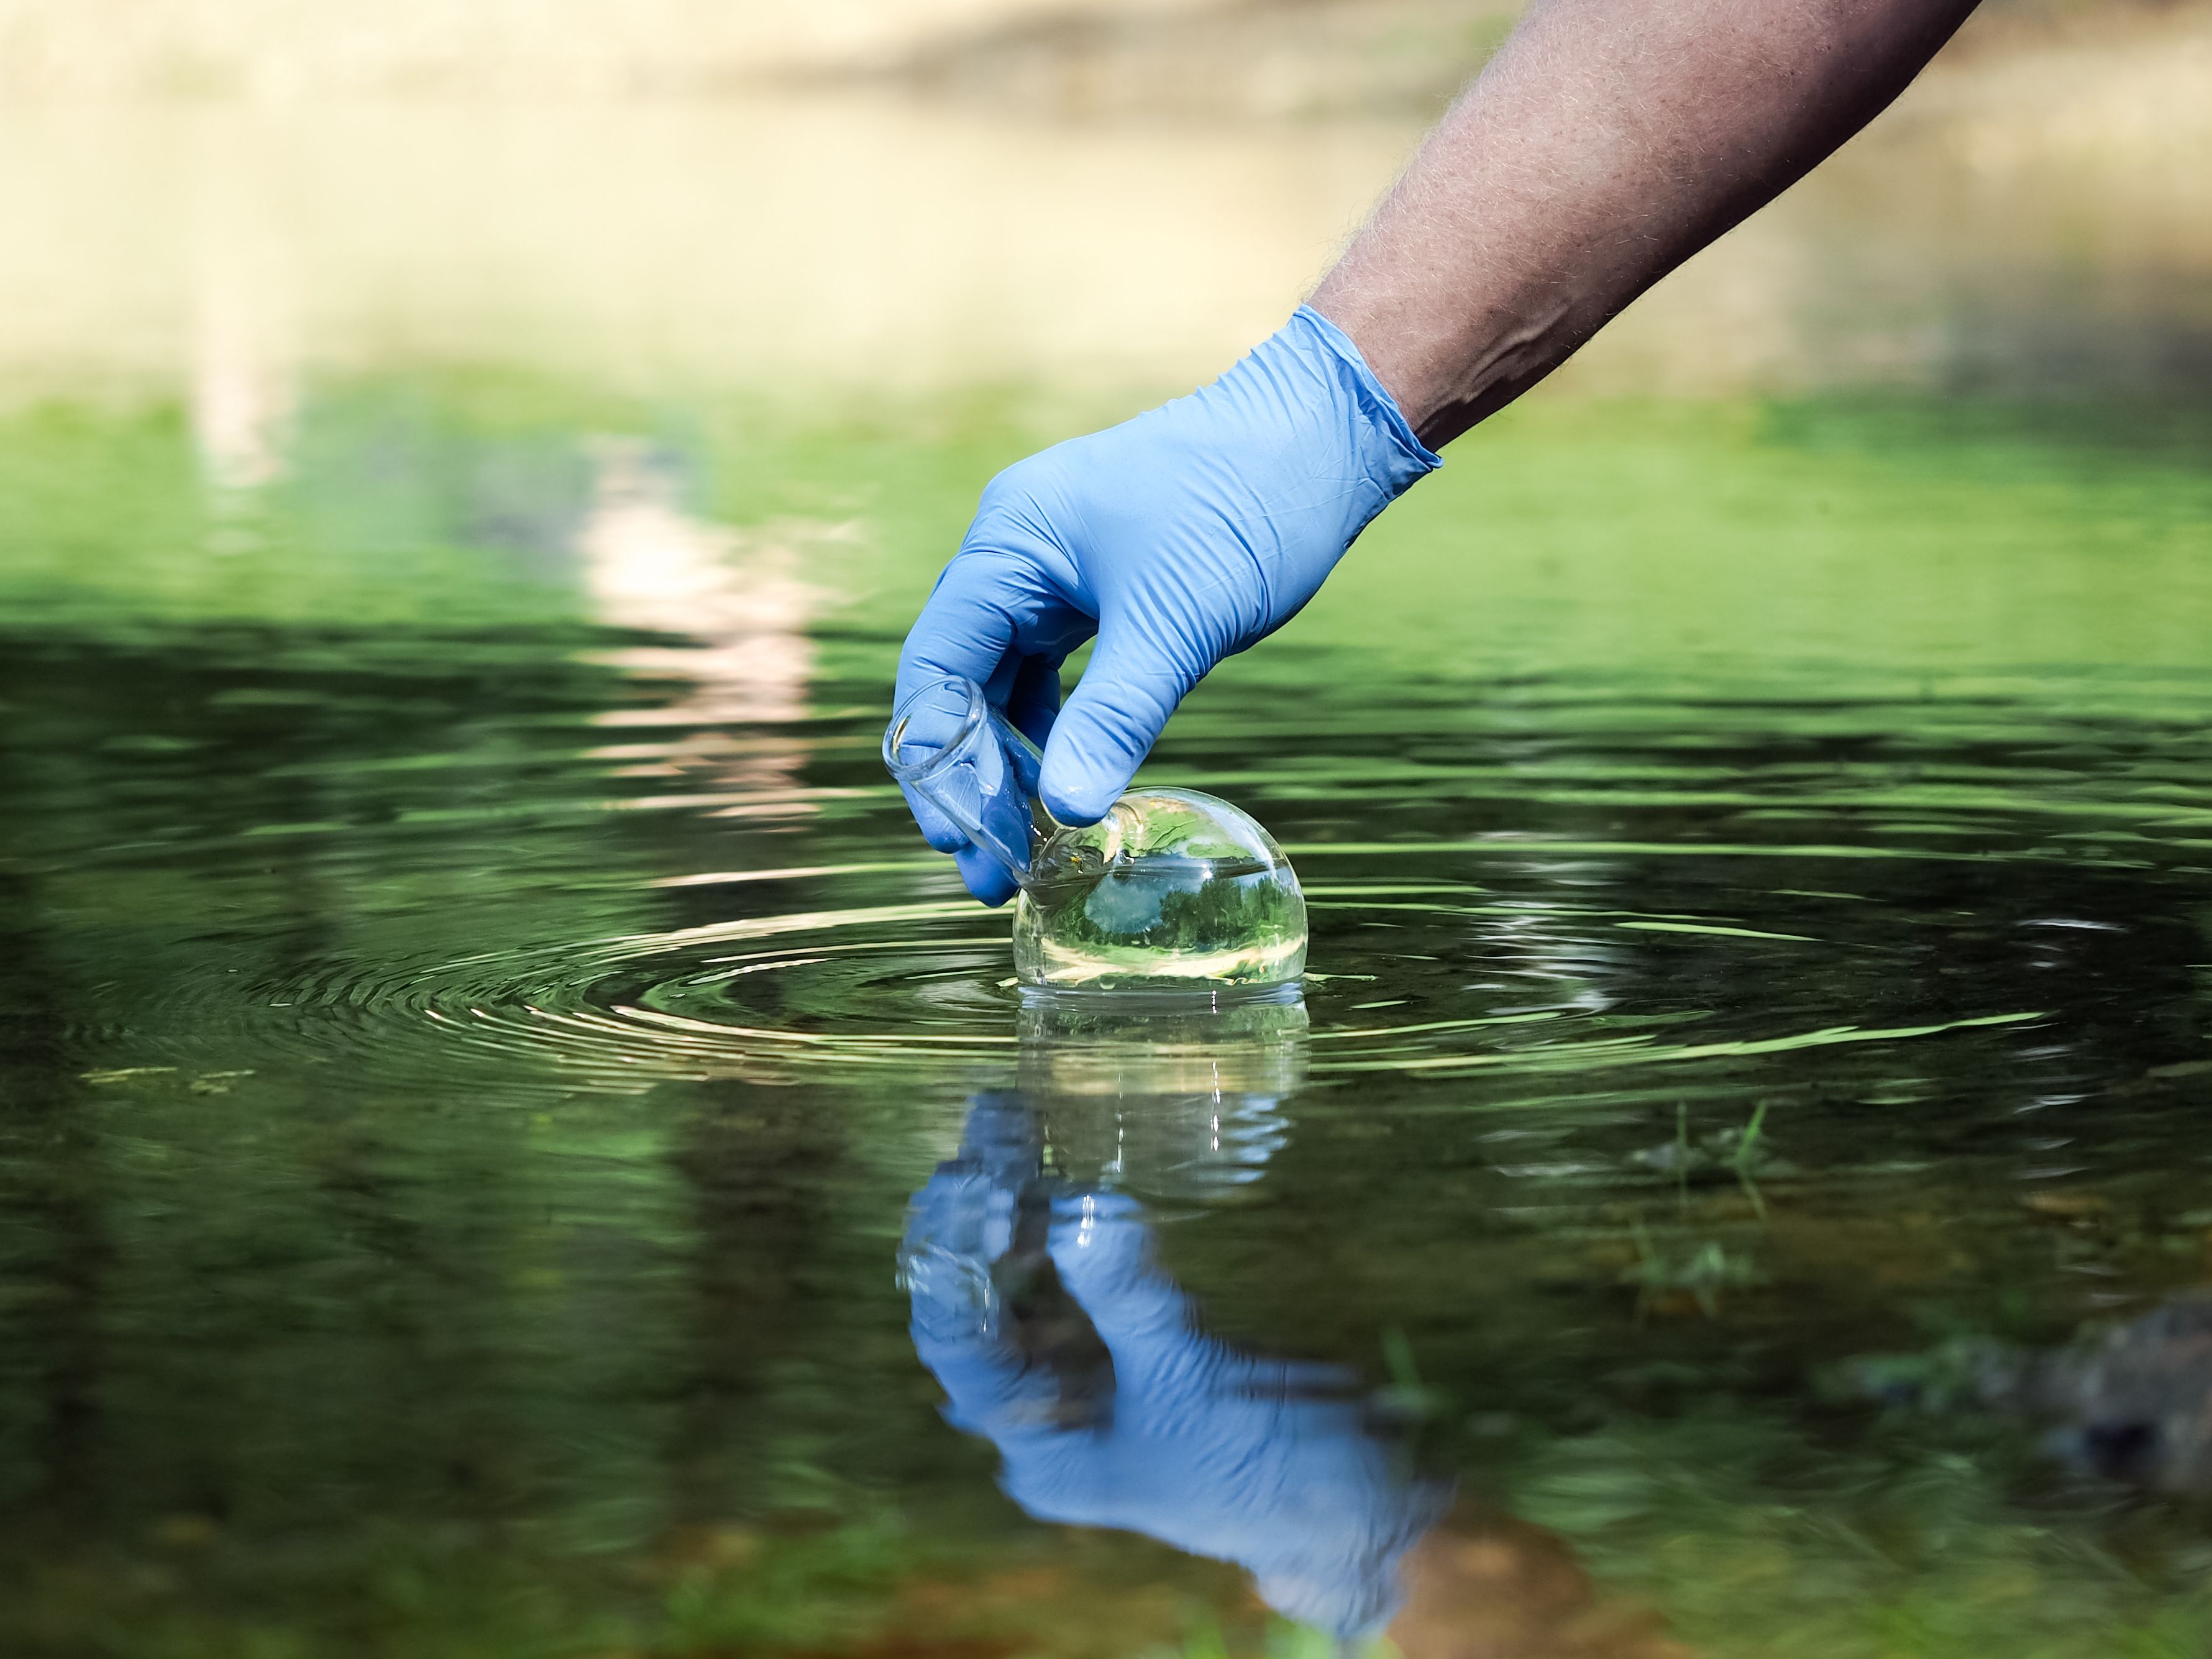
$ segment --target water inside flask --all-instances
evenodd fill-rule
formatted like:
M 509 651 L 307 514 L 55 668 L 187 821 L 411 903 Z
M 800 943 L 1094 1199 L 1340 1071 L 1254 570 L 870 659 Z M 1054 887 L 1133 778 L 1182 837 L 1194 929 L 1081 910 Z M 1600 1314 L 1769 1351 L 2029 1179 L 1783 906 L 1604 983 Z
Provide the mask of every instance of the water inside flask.
M 1054 820 L 1036 796 L 1042 759 L 1036 748 L 994 708 L 975 682 L 951 676 L 921 685 L 901 702 L 885 734 L 882 754 L 893 778 L 1001 863 L 1018 885 L 1012 932 L 1017 976 L 1025 987 L 1075 991 L 1257 989 L 1294 983 L 1304 970 L 1308 933 L 1304 899 L 1290 862 L 1262 826 L 1232 804 L 1194 790 L 1139 787 L 1123 794 L 1096 824 L 1068 827 Z

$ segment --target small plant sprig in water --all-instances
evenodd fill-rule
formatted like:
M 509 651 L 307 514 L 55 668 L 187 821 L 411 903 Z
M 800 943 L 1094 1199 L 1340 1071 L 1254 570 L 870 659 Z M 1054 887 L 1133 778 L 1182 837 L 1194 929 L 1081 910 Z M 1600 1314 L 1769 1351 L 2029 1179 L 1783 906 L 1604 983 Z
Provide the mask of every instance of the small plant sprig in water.
M 1766 1218 L 1766 1205 L 1757 1183 L 1758 1176 L 1785 1174 L 1789 1168 L 1774 1155 L 1763 1131 L 1771 1101 L 1761 1100 L 1743 1127 L 1723 1127 L 1693 1141 L 1690 1131 L 1686 1105 L 1678 1103 L 1674 1139 L 1635 1153 L 1633 1159 L 1656 1172 L 1674 1176 L 1679 1206 L 1686 1211 L 1689 1186 L 1734 1176 L 1762 1222 Z
M 1680 1255 L 1656 1248 L 1640 1218 L 1632 1226 L 1638 1260 L 1623 1271 L 1620 1281 L 1638 1286 L 1637 1318 L 1642 1323 L 1660 1299 L 1672 1294 L 1687 1294 L 1707 1318 L 1717 1316 L 1723 1291 L 1750 1288 L 1764 1283 L 1764 1275 L 1749 1257 L 1729 1251 L 1719 1240 L 1705 1239 Z

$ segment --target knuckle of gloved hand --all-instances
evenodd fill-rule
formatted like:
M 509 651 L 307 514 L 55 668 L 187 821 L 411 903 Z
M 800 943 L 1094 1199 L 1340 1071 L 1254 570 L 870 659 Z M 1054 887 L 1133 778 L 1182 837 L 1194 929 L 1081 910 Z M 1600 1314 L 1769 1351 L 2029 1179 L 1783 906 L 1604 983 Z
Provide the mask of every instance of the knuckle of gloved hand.
M 1027 457 L 1003 470 L 988 483 L 979 501 L 978 522 L 989 516 L 1057 540 L 1054 532 L 1066 532 L 1089 515 L 1109 514 L 1133 484 L 1125 470 L 1103 466 L 1093 439 L 1074 439 L 1058 444 Z
M 994 517 L 1024 517 L 1033 511 L 1041 495 L 1051 493 L 1041 488 L 1055 471 L 1050 450 L 1027 457 L 1000 471 L 985 486 L 978 500 L 977 522 Z

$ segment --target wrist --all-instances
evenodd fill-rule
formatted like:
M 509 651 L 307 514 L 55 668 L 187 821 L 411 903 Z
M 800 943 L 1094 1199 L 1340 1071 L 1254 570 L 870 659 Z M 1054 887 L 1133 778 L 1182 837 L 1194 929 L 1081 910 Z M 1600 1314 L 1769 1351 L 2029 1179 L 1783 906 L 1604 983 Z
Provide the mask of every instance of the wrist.
M 1285 324 L 1212 385 L 1158 411 L 1169 422 L 1155 434 L 1172 450 L 1230 447 L 1230 467 L 1218 475 L 1199 471 L 1211 496 L 1208 511 L 1243 527 L 1234 538 L 1260 564 L 1263 603 L 1235 650 L 1279 626 L 1310 597 L 1368 522 L 1442 460 L 1422 444 L 1400 407 L 1352 342 L 1335 324 L 1309 307 L 1301 307 Z
M 1312 305 L 1301 305 L 1288 328 L 1301 328 L 1345 370 L 1348 388 L 1359 412 L 1373 429 L 1377 461 L 1392 476 L 1394 497 L 1418 477 L 1442 465 L 1442 459 L 1423 442 L 1413 421 L 1390 384 L 1376 371 L 1357 340 L 1346 331 Z

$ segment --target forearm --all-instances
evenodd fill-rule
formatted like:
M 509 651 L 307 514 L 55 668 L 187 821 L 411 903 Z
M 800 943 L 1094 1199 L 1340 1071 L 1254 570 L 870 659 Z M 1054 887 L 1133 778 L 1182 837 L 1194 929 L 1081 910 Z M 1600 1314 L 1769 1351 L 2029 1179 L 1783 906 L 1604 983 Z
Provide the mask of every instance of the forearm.
M 1647 287 L 1793 183 L 1893 100 L 1971 12 L 1976 0 L 1538 0 L 1530 15 L 1449 115 L 1311 300 L 1350 336 L 1428 445 L 1440 446 L 1533 386 Z

